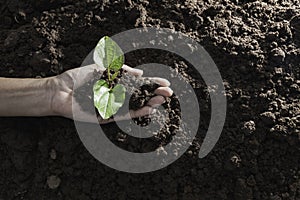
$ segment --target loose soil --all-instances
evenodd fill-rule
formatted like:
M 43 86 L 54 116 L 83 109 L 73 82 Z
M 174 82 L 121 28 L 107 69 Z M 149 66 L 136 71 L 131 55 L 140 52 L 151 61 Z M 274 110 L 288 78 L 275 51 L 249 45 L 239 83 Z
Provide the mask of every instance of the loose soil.
M 197 95 L 201 112 L 200 126 L 196 138 L 188 151 L 173 164 L 159 171 L 143 174 L 128 174 L 111 169 L 100 163 L 91 156 L 80 141 L 73 122 L 67 119 L 56 117 L 34 118 L 0 118 L 0 199 L 56 199 L 86 200 L 93 199 L 273 199 L 300 199 L 300 99 L 300 4 L 297 0 L 275 1 L 232 0 L 178 1 L 169 0 L 157 1 L 118 0 L 111 1 L 85 0 L 81 1 L 63 0 L 43 0 L 39 1 L 27 0 L 1 0 L 0 5 L 0 77 L 46 77 L 56 75 L 73 68 L 78 67 L 100 38 L 105 35 L 111 36 L 122 31 L 137 27 L 161 27 L 183 32 L 200 43 L 210 53 L 219 69 L 225 84 L 228 107 L 226 122 L 220 139 L 211 153 L 203 159 L 199 159 L 197 155 L 208 126 L 210 117 L 210 102 L 205 83 L 195 72 L 192 66 L 180 57 L 169 53 L 151 50 L 136 51 L 126 55 L 126 64 L 133 66 L 153 62 L 157 62 L 168 65 L 181 74 L 193 87 Z M 131 138 L 117 130 L 115 123 L 104 126 L 110 139 L 123 148 L 141 152 L 140 141 L 128 142 Z

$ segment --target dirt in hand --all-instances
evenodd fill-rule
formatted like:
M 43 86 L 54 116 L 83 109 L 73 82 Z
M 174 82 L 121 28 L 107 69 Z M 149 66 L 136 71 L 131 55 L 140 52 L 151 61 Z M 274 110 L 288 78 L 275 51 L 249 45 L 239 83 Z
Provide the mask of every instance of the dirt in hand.
M 148 130 L 149 134 L 152 135 L 152 138 L 144 139 L 139 139 L 135 137 L 128 136 L 121 130 L 115 127 L 116 130 L 112 131 L 111 126 L 110 129 L 103 127 L 106 131 L 107 136 L 114 141 L 113 137 L 117 137 L 121 141 L 133 147 L 138 143 L 137 147 L 129 149 L 124 147 L 125 150 L 136 152 L 148 152 L 156 150 L 156 149 L 165 145 L 172 139 L 172 137 L 179 128 L 181 121 L 180 105 L 178 99 L 175 94 L 170 97 L 166 97 L 166 101 L 162 106 L 164 110 L 156 110 L 156 113 L 134 118 L 133 118 L 131 123 L 134 123 L 144 128 L 152 123 L 157 125 L 156 132 L 152 133 L 152 129 Z M 111 117 L 112 119 L 117 115 L 121 116 L 127 114 L 129 110 L 136 111 L 146 106 L 150 99 L 156 96 L 154 92 L 160 86 L 148 78 L 146 78 L 133 76 L 122 70 L 118 78 L 113 80 L 112 87 L 117 84 L 122 84 L 126 89 L 126 96 L 124 104 L 125 106 L 121 107 L 117 113 Z M 83 85 L 75 90 L 74 94 L 74 98 L 80 105 L 83 111 L 87 112 L 101 118 L 97 109 L 92 106 L 94 97 L 93 92 L 93 85 L 100 79 L 108 81 L 107 70 L 102 73 L 95 71 L 94 73 L 94 77 Z M 124 129 L 130 129 L 129 125 Z

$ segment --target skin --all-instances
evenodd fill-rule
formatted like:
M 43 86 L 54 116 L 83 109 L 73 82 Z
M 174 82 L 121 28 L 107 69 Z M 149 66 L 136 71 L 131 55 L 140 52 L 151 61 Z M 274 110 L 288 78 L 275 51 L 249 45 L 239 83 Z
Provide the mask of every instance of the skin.
M 72 94 L 75 89 L 74 86 L 81 86 L 92 77 L 95 70 L 101 73 L 105 70 L 94 64 L 70 70 L 65 72 L 60 75 L 48 78 L 34 79 L 0 78 L 0 116 L 8 117 L 19 116 L 31 116 L 35 117 L 48 116 L 61 116 L 79 121 L 104 124 L 114 121 L 122 120 L 126 120 L 137 117 L 145 116 L 155 112 L 155 108 L 165 102 L 165 98 L 170 96 L 174 93 L 169 87 L 171 83 L 165 79 L 155 77 L 151 79 L 161 86 L 155 90 L 156 96 L 149 100 L 148 104 L 144 107 L 136 111 L 130 111 L 126 115 L 120 116 L 115 116 L 113 121 L 112 119 L 104 120 L 101 118 L 96 119 L 94 115 L 89 114 L 81 110 L 81 108 L 77 102 L 72 102 Z M 123 69 L 127 71 L 128 76 L 142 76 L 143 72 L 142 70 L 132 68 L 124 64 Z M 76 112 L 76 117 L 72 114 Z

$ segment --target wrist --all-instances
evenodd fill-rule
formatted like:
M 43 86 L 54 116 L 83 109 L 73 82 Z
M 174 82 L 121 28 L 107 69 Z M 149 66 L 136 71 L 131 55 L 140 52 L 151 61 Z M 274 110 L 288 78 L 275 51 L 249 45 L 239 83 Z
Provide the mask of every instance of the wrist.
M 48 104 L 49 106 L 49 115 L 56 116 L 61 116 L 69 118 L 71 118 L 71 110 L 72 104 L 71 106 L 72 91 L 60 77 L 60 76 L 49 77 L 48 80 L 47 87 L 50 95 Z
M 61 88 L 61 83 L 57 76 L 53 76 L 55 77 L 46 78 L 46 90 L 49 94 L 50 95 L 48 99 L 49 101 L 46 103 L 50 106 L 47 107 L 49 108 L 48 111 L 49 115 L 56 116 L 61 116 L 62 114 L 59 108 L 59 105 L 61 105 L 60 98 L 59 99 Z
M 40 88 L 36 91 L 41 91 L 40 94 L 40 103 L 38 103 L 39 107 L 39 111 L 37 114 L 37 116 L 54 116 L 59 115 L 53 107 L 53 98 L 55 97 L 57 89 L 58 82 L 56 78 L 57 77 L 50 77 L 48 78 L 37 79 L 36 81 L 39 82 L 38 84 Z

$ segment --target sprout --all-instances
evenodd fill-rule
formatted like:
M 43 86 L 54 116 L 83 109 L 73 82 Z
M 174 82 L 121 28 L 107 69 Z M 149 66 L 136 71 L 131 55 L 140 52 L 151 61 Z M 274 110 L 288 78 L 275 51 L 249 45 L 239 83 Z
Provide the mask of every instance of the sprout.
M 103 119 L 107 119 L 114 115 L 124 103 L 125 99 L 125 95 L 126 89 L 122 84 L 118 84 L 114 85 L 114 81 L 118 76 L 121 72 L 121 69 L 124 63 L 124 55 L 121 49 L 112 39 L 107 36 L 101 38 L 96 47 L 93 55 L 95 63 L 100 66 L 104 66 L 107 70 L 108 79 L 106 80 L 99 79 L 94 85 L 93 89 L 94 95 L 94 104 L 98 111 L 100 115 Z

